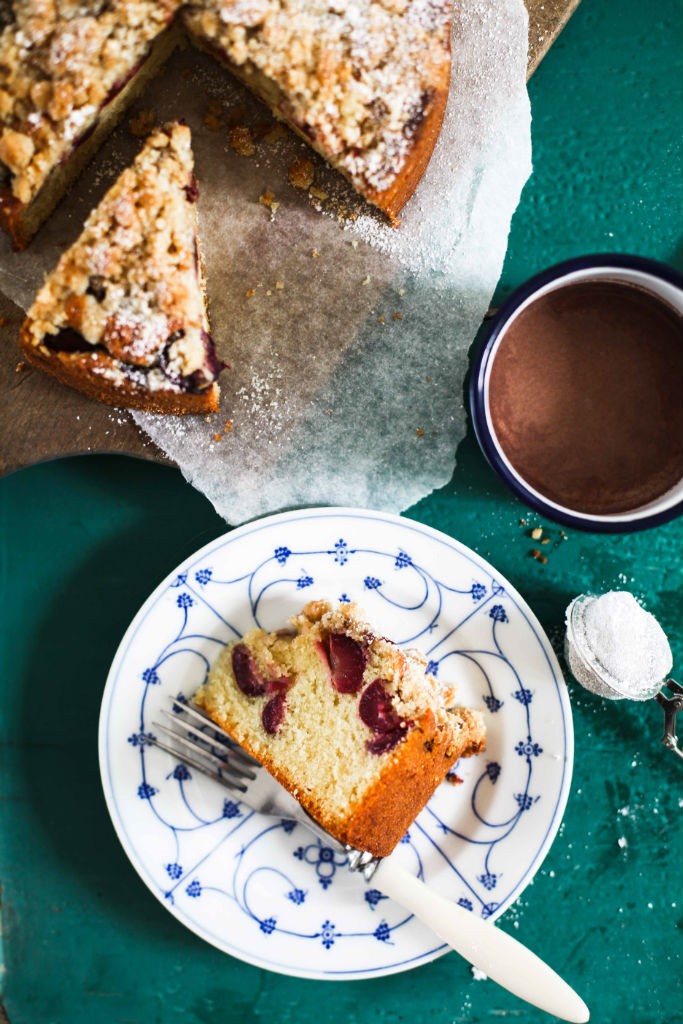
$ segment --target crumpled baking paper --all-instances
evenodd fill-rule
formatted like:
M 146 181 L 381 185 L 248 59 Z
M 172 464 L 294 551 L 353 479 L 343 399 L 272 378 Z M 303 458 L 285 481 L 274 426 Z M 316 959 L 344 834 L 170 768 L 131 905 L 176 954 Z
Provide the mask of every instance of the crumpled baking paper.
M 331 504 L 401 511 L 452 478 L 456 448 L 466 429 L 462 390 L 468 350 L 488 306 L 502 268 L 510 222 L 531 167 L 530 114 L 527 92 L 527 15 L 522 0 L 460 0 L 453 28 L 453 74 L 445 123 L 427 173 L 404 210 L 400 228 L 392 229 L 291 133 L 273 129 L 267 111 L 213 61 L 191 48 L 175 53 L 160 76 L 150 84 L 134 110 L 153 110 L 157 122 L 182 116 L 191 126 L 200 191 L 199 213 L 212 331 L 222 357 L 231 365 L 221 376 L 221 410 L 217 416 L 180 418 L 134 413 L 135 420 L 231 525 L 291 506 Z M 0 289 L 25 309 L 65 245 L 77 237 L 86 214 L 141 144 L 122 126 L 24 254 L 11 254 L 5 241 L 0 250 Z M 301 157 L 315 161 L 313 192 L 290 185 L 287 169 Z M 238 130 L 248 125 L 256 139 L 252 155 L 241 155 Z

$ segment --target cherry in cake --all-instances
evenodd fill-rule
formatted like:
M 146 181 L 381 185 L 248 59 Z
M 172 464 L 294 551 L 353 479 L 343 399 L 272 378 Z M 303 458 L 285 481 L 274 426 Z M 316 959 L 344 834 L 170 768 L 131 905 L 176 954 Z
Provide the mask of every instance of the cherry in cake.
M 485 733 L 480 713 L 457 705 L 453 688 L 440 685 L 426 673 L 426 661 L 415 651 L 404 651 L 386 639 L 375 635 L 354 604 L 331 607 L 327 602 L 311 602 L 292 622 L 292 628 L 271 633 L 256 629 L 223 650 L 194 702 L 250 754 L 260 761 L 323 827 L 338 840 L 381 857 L 389 854 L 456 761 L 484 749 Z
M 132 165 L 125 169 L 87 220 L 82 234 L 62 257 L 41 288 L 22 326 L 21 343 L 26 359 L 61 381 L 109 404 L 161 413 L 199 413 L 215 411 L 218 405 L 217 377 L 222 368 L 210 336 L 197 231 L 196 203 L 198 192 L 194 175 L 189 127 L 176 123 L 152 133 Z

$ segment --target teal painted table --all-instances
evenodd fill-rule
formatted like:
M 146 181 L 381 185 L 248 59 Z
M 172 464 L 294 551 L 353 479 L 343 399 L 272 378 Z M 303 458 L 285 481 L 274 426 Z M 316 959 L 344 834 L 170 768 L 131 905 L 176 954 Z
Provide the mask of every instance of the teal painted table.
M 487 1022 L 506 1017 L 532 1024 L 548 1019 L 486 981 L 475 981 L 466 963 L 451 954 L 415 972 L 364 982 L 302 982 L 258 970 L 219 953 L 182 928 L 150 895 L 120 849 L 104 807 L 97 770 L 96 727 L 102 688 L 113 653 L 128 622 L 156 583 L 187 555 L 226 529 L 210 507 L 174 470 L 121 457 L 91 457 L 33 467 L 0 481 L 2 652 L 0 855 L 5 1008 L 12 1024 L 152 1024 L 211 1024 L 278 1019 L 281 1024 L 326 1020 L 363 1024 L 400 1021 Z M 550 961 L 585 997 L 598 1024 L 672 1024 L 681 1020 L 681 764 L 659 746 L 662 714 L 655 705 L 610 704 L 586 694 L 570 681 L 576 736 L 574 779 L 563 826 L 538 876 L 500 924 Z M 680 265 L 681 155 L 680 55 L 681 11 L 675 0 L 649 5 L 586 0 L 530 84 L 536 168 L 515 217 L 499 297 L 551 262 L 589 251 L 632 251 Z M 450 484 L 405 513 L 454 536 L 492 561 L 526 597 L 560 651 L 564 608 L 574 593 L 627 587 L 642 598 L 670 635 L 680 678 L 683 655 L 681 640 L 683 531 L 680 522 L 637 535 L 613 538 L 572 532 L 543 566 L 528 555 L 534 545 L 519 519 L 538 522 L 502 488 L 469 436 L 459 448 L 457 469 Z

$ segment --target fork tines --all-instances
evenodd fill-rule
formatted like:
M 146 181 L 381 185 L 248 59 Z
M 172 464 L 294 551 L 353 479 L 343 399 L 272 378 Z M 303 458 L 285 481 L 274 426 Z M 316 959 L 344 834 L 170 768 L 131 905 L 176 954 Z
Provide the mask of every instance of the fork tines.
M 150 734 L 149 742 L 230 789 L 243 794 L 247 789 L 246 781 L 255 780 L 257 762 L 243 751 L 230 737 L 198 709 L 178 699 L 173 699 L 174 712 L 170 713 L 162 709 L 161 713 L 170 725 L 157 721 L 152 723 L 153 727 L 163 734 L 164 739 Z

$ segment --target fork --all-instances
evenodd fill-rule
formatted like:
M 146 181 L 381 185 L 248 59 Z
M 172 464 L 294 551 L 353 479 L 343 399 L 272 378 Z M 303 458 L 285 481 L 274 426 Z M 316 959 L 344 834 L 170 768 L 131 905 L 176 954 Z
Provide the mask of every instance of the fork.
M 169 724 L 153 722 L 153 726 L 163 737 L 148 735 L 148 742 L 222 785 L 255 811 L 295 821 L 306 826 L 327 845 L 346 854 L 348 867 L 410 911 L 471 964 L 492 980 L 527 1002 L 564 1020 L 581 1024 L 589 1020 L 589 1010 L 581 998 L 542 960 L 511 936 L 441 896 L 398 864 L 392 857 L 380 858 L 342 843 L 330 836 L 275 779 L 202 712 L 184 701 L 173 699 L 173 712 L 160 711 Z

